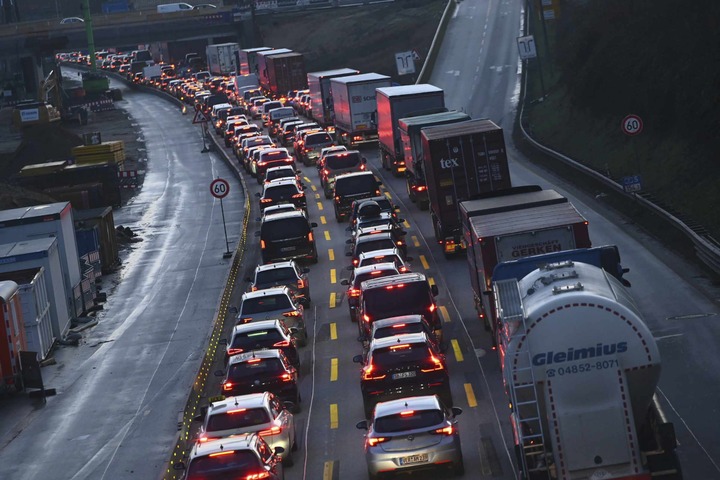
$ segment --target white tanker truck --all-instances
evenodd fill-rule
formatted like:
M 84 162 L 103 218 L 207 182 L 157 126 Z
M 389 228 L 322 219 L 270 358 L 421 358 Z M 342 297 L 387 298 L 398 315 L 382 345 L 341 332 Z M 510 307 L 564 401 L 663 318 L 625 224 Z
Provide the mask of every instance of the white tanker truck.
M 544 265 L 521 278 L 497 281 L 492 286 L 500 329 L 498 347 L 506 391 L 509 397 L 516 453 L 522 479 L 603 480 L 610 479 L 639 480 L 683 478 L 675 451 L 676 441 L 673 425 L 666 421 L 655 399 L 655 391 L 659 379 L 661 362 L 656 343 L 627 290 L 618 280 L 596 266 L 573 261 L 563 261 Z

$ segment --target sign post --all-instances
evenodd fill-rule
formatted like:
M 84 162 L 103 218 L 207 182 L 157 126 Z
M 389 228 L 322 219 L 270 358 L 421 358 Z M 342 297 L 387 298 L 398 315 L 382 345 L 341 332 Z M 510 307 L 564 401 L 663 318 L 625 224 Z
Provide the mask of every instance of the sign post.
M 529 59 L 536 58 L 540 77 L 542 93 L 542 99 L 546 98 L 546 93 L 540 57 L 538 55 L 535 40 L 533 35 L 529 35 L 525 36 L 517 37 L 517 44 L 520 58 L 524 61 L 526 66 L 528 65 Z
M 208 119 L 203 112 L 199 109 L 197 109 L 192 123 L 195 124 L 201 124 L 202 135 L 203 141 L 203 149 L 200 153 L 205 153 L 210 152 L 206 142 L 206 138 L 208 133 L 207 127 Z
M 415 73 L 415 68 L 413 51 L 407 51 L 401 52 L 395 54 L 396 65 L 398 71 L 398 75 L 411 75 Z
M 211 182 L 210 189 L 212 196 L 220 200 L 221 212 L 223 224 L 226 246 L 226 252 L 223 254 L 223 258 L 230 258 L 232 254 L 229 249 L 229 244 L 227 234 L 223 203 L 223 199 L 229 194 L 229 184 L 225 179 L 217 178 Z
M 633 148 L 635 156 L 636 167 L 638 172 L 636 175 L 628 176 L 622 178 L 623 188 L 626 193 L 632 193 L 633 195 L 642 190 L 642 185 L 640 173 L 640 162 L 636 144 L 633 140 Z M 622 132 L 631 137 L 635 137 L 641 133 L 643 129 L 643 123 L 640 116 L 633 114 L 629 114 L 622 119 L 621 126 Z

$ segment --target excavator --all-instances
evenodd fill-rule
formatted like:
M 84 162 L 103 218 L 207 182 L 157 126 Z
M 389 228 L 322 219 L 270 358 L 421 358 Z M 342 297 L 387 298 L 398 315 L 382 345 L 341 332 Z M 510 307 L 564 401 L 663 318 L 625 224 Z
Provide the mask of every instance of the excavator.
M 13 113 L 13 124 L 16 129 L 20 129 L 31 126 L 51 123 L 56 122 L 61 120 L 62 101 L 62 91 L 56 70 L 52 70 L 40 83 L 40 87 L 38 91 L 38 100 L 29 100 L 18 103 L 15 107 Z

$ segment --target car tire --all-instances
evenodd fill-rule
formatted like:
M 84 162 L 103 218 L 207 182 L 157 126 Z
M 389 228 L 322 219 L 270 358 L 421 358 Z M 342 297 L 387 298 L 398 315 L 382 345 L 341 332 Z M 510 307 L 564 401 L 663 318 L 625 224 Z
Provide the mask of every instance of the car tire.
M 284 467 L 292 467 L 294 464 L 294 460 L 292 450 L 292 448 L 283 459 L 282 462 Z
M 357 318 L 356 314 L 355 314 L 351 311 L 350 310 L 349 314 L 351 322 L 357 322 Z
M 326 199 L 330 199 L 332 198 L 332 194 L 327 192 L 325 192 L 325 197 Z
M 453 401 L 452 394 L 450 390 L 449 386 L 444 389 L 442 393 L 438 394 L 441 400 L 447 408 L 451 408 L 453 405 Z
M 297 437 L 295 432 L 294 434 L 293 441 L 291 449 L 292 452 L 294 452 L 298 450 Z
M 452 468 L 453 470 L 453 475 L 456 476 L 462 476 L 465 474 L 465 470 L 463 457 L 461 452 L 460 456 L 459 461 L 454 463 Z
M 372 403 L 367 401 L 368 400 L 363 399 L 363 407 L 366 420 L 371 418 L 374 405 Z
M 378 474 L 373 474 L 368 468 L 368 476 L 369 480 L 377 480 L 380 478 Z

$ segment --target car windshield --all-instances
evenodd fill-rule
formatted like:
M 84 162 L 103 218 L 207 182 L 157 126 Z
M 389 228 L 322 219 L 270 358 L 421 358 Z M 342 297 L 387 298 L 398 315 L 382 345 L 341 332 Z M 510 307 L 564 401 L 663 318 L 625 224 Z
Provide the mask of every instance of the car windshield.
M 432 409 L 434 410 L 405 411 L 397 414 L 376 418 L 373 425 L 374 431 L 378 433 L 393 433 L 432 427 L 444 422 L 444 416 L 442 410 Z
M 378 189 L 378 184 L 373 174 L 369 174 L 367 175 L 358 175 L 351 177 L 346 177 L 338 180 L 335 186 L 336 195 L 344 196 L 347 195 L 352 195 L 364 193 L 375 193 Z
M 284 294 L 270 295 L 266 295 L 253 298 L 246 298 L 242 303 L 241 311 L 243 315 L 266 312 L 270 311 L 293 308 L 287 295 L 283 293 Z
M 401 334 L 414 333 L 419 333 L 424 332 L 423 324 L 419 322 L 415 322 L 411 323 L 398 323 L 388 326 L 376 329 L 372 337 L 376 339 L 384 338 Z
M 260 459 L 252 452 L 247 450 L 237 450 L 235 451 L 226 451 L 221 455 L 196 457 L 189 465 L 187 477 L 188 480 L 224 480 L 228 478 L 235 478 L 259 471 L 263 469 Z
M 287 185 L 279 185 L 270 187 L 265 190 L 264 198 L 283 200 L 289 199 L 294 195 L 299 193 L 297 187 L 292 184 Z
M 282 178 L 291 178 L 295 177 L 295 172 L 291 169 L 281 169 L 279 170 L 271 171 L 266 174 L 266 180 L 268 181 L 277 179 Z
M 370 219 L 359 219 L 357 224 L 358 228 L 374 227 L 376 226 L 387 225 L 392 226 L 390 219 L 381 217 L 378 217 Z
M 323 132 L 319 133 L 308 134 L 305 140 L 306 147 L 307 146 L 317 145 L 327 143 L 332 143 L 332 140 L 328 133 Z
M 255 137 L 247 140 L 246 145 L 249 148 L 255 146 L 271 144 L 273 142 L 268 137 L 264 136 L 259 136 L 261 137 Z
M 231 365 L 228 374 L 228 379 L 235 380 L 246 378 L 259 378 L 269 375 L 282 373 L 284 370 L 282 363 L 279 358 L 252 358 L 246 361 L 237 363 Z
M 280 160 L 284 160 L 290 158 L 288 151 L 271 151 L 264 153 L 261 157 L 261 161 L 267 162 Z
M 382 238 L 380 239 L 367 241 L 357 244 L 355 251 L 355 256 L 359 256 L 361 253 L 391 248 L 395 248 L 394 242 L 389 238 Z
M 371 257 L 366 257 L 360 260 L 359 266 L 365 266 L 372 265 L 380 263 L 393 263 L 396 265 L 402 265 L 402 261 L 397 255 L 393 254 L 388 254 L 386 255 L 378 255 Z
M 244 332 L 234 336 L 232 341 L 231 348 L 235 349 L 254 350 L 271 347 L 276 343 L 285 340 L 280 331 L 275 328 L 269 328 L 267 329 L 263 329 Z
M 212 415 L 208 419 L 206 430 L 207 432 L 211 432 L 236 429 L 251 427 L 268 423 L 270 419 L 268 412 L 263 408 L 252 408 L 250 409 L 239 408 Z
M 261 228 L 261 239 L 270 241 L 297 238 L 306 236 L 311 232 L 307 220 L 303 217 L 298 216 L 284 219 L 263 222 Z
M 256 284 L 272 284 L 278 282 L 288 282 L 286 281 L 294 282 L 298 279 L 294 269 L 291 267 L 285 267 L 283 268 L 275 268 L 257 272 L 256 279 Z
M 343 153 L 332 155 L 327 156 L 325 164 L 327 168 L 336 170 L 339 169 L 351 168 L 360 164 L 360 155 L 355 152 L 353 153 Z
M 399 343 L 386 347 L 373 350 L 372 355 L 372 364 L 384 369 L 405 365 L 422 363 L 429 359 L 431 353 L 427 345 L 423 343 Z
M 381 287 L 369 289 L 363 292 L 363 299 L 365 308 L 374 319 L 381 315 L 381 318 L 388 318 L 401 315 L 410 314 L 428 314 L 433 303 L 432 296 L 427 282 L 418 281 L 404 284 L 390 285 L 386 287 Z

